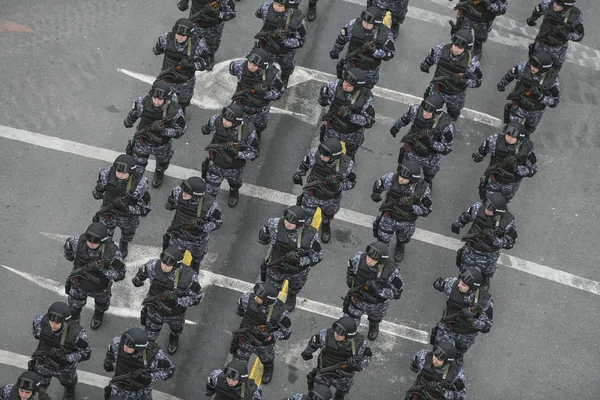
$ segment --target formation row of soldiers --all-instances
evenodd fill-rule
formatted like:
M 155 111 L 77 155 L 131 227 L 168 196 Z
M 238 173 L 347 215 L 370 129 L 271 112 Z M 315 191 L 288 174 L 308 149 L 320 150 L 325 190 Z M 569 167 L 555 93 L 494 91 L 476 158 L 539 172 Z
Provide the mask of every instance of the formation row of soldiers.
M 139 97 L 123 123 L 128 129 L 141 119 L 127 152 L 116 159 L 112 167 L 101 169 L 93 196 L 103 204 L 84 234 L 68 238 L 64 247 L 66 259 L 75 263 L 65 285 L 69 303 L 57 302 L 33 321 L 33 335 L 40 341 L 27 372 L 15 384 L 2 387 L 3 397 L 27 399 L 44 392 L 54 375 L 65 388 L 64 399 L 74 399 L 77 363 L 89 359 L 92 351 L 79 319 L 88 296 L 96 299 L 90 328 L 98 329 L 110 304 L 112 284 L 125 278 L 125 259 L 141 218 L 150 212 L 149 182 L 143 175 L 150 154 L 158 160 L 151 186 L 159 187 L 173 155 L 171 140 L 186 133 L 185 110 L 193 96 L 196 70 L 212 70 L 225 21 L 235 18 L 234 2 L 193 0 L 189 19 L 179 19 L 171 31 L 160 36 L 153 53 L 165 54 L 162 70 L 147 96 Z M 170 326 L 168 354 L 176 353 L 187 309 L 201 302 L 203 292 L 198 280 L 199 264 L 206 253 L 210 234 L 222 225 L 221 210 L 215 198 L 223 178 L 230 184 L 229 207 L 237 205 L 246 162 L 258 157 L 261 134 L 267 127 L 270 102 L 280 98 L 294 69 L 296 49 L 303 46 L 307 28 L 297 2 L 286 0 L 264 3 L 255 14 L 265 23 L 246 59 L 232 62 L 228 71 L 239 80 L 232 102 L 200 129 L 204 135 L 212 135 L 201 177 L 190 177 L 172 190 L 165 207 L 176 213 L 163 238 L 163 253 L 147 262 L 131 281 L 136 288 L 150 280 L 149 294 L 142 305 L 141 324 L 113 339 L 105 356 L 104 369 L 115 374 L 106 390 L 106 398 L 151 399 L 152 381 L 171 378 L 175 367 L 155 342 L 164 323 Z M 286 209 L 282 218 L 270 218 L 259 233 L 259 243 L 272 246 L 261 267 L 261 282 L 239 299 L 237 312 L 243 318 L 231 341 L 232 362 L 210 374 L 206 393 L 221 398 L 261 399 L 263 390 L 248 379 L 247 361 L 254 352 L 265 366 L 263 383 L 268 384 L 274 372 L 275 342 L 291 335 L 290 313 L 311 269 L 323 259 L 322 243 L 331 241 L 331 222 L 340 207 L 342 193 L 355 187 L 354 155 L 364 140 L 364 131 L 374 125 L 375 115 L 372 88 L 378 83 L 380 62 L 394 58 L 394 40 L 406 14 L 407 1 L 374 0 L 360 16 L 343 27 L 329 56 L 336 60 L 347 42 L 347 54 L 338 64 L 338 79 L 321 88 L 318 103 L 329 108 L 321 128 L 321 145 L 308 151 L 292 179 L 304 187 L 297 204 Z M 402 127 L 412 123 L 409 133 L 402 138 L 397 171 L 386 174 L 374 183 L 371 198 L 379 203 L 387 193 L 372 231 L 376 240 L 349 260 L 346 279 L 349 290 L 342 305 L 344 316 L 312 337 L 301 355 L 307 361 L 320 349 L 318 365 L 307 376 L 310 393 L 289 398 L 332 399 L 331 385 L 336 388 L 335 399 L 343 399 L 352 386 L 355 373 L 366 367 L 373 352 L 357 328 L 364 313 L 369 317 L 368 340 L 375 341 L 391 300 L 400 298 L 404 285 L 398 265 L 421 217 L 432 212 L 431 186 L 442 156 L 452 152 L 455 123 L 464 104 L 467 87 L 480 87 L 483 76 L 478 60 L 495 16 L 506 12 L 506 0 L 459 2 L 457 22 L 452 27 L 452 43 L 435 46 L 420 66 L 424 72 L 437 63 L 436 73 L 421 103 L 412 105 L 390 130 L 394 138 Z M 513 216 L 506 208 L 524 178 L 537 172 L 535 152 L 530 137 L 546 106 L 556 106 L 559 100 L 558 71 L 563 64 L 568 40 L 580 41 L 583 36 L 582 16 L 572 0 L 542 0 L 527 23 L 545 16 L 528 62 L 519 63 L 497 83 L 500 91 L 516 78 L 502 133 L 490 136 L 471 157 L 478 163 L 489 153 L 492 159 L 480 184 L 480 199 L 450 227 L 454 234 L 471 222 L 464 246 L 457 253 L 458 278 L 437 279 L 432 286 L 447 295 L 447 308 L 430 336 L 433 349 L 417 352 L 410 367 L 418 376 L 406 398 L 465 398 L 463 356 L 479 332 L 490 332 L 493 301 L 487 290 L 501 249 L 511 249 L 517 238 Z M 320 236 L 309 224 L 318 206 L 324 213 Z M 276 298 L 285 280 L 289 281 L 289 294 L 285 303 Z M 388 244 L 395 233 L 397 242 L 392 262 L 388 254 Z M 382 23 L 385 10 L 392 13 L 391 31 Z M 122 230 L 118 248 L 111 240 L 116 226 Z M 316 1 L 310 0 L 308 20 L 316 18 Z M 189 268 L 181 263 L 186 250 L 193 255 Z M 178 0 L 179 9 L 186 11 L 189 1 Z

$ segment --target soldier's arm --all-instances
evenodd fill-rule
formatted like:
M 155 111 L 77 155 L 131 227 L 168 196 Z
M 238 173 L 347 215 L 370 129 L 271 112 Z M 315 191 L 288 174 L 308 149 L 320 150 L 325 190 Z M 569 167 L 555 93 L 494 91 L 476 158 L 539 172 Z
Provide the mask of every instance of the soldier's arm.
M 79 236 L 72 236 L 74 237 L 69 237 L 65 242 L 64 246 L 63 246 L 65 258 L 69 261 L 74 261 L 75 259 L 75 255 L 77 251 L 77 245 L 79 238 Z
M 440 136 L 440 141 L 434 141 L 432 145 L 434 150 L 444 155 L 449 154 L 453 149 L 453 145 L 455 126 L 454 122 L 450 122 L 450 124 L 445 128 Z
M 177 7 L 182 11 L 184 11 L 188 9 L 189 5 L 189 0 L 178 0 L 177 3 Z
M 386 283 L 386 286 L 382 288 L 378 293 L 380 297 L 387 299 L 396 299 L 400 298 L 402 292 L 405 284 L 403 278 L 402 280 L 400 269 L 397 267 L 389 277 Z
M 208 379 L 206 386 L 207 392 L 215 392 L 215 388 L 216 389 L 219 376 L 222 374 L 223 370 L 219 369 L 216 369 L 209 374 Z
M 125 125 L 126 125 L 130 127 L 136 122 L 138 118 L 140 118 L 141 114 L 143 111 L 142 100 L 143 102 L 144 97 L 139 97 L 133 104 L 132 108 L 129 112 L 125 119 Z
M 318 148 L 311 148 L 303 159 L 301 163 L 295 172 L 301 176 L 305 176 L 308 170 L 312 168 L 314 166 L 317 149 Z
M 44 314 L 38 314 L 34 319 L 32 325 L 32 333 L 35 339 L 39 340 L 41 336 L 41 321 L 44 316 Z
M 371 111 L 374 116 L 374 105 L 373 96 L 371 95 L 367 100 L 367 101 L 361 110 L 360 114 L 355 113 L 351 112 L 349 120 L 351 122 L 362 127 L 372 122 L 373 118 L 370 114 Z
M 180 107 L 177 110 L 175 115 L 172 120 L 167 123 L 165 128 L 164 135 L 167 137 L 175 138 L 175 139 L 179 138 L 185 134 L 187 130 L 185 119 L 183 111 Z
M 483 79 L 483 75 L 479 61 L 476 56 L 472 60 L 470 65 L 466 73 L 467 81 L 467 86 L 471 88 L 476 88 L 481 86 Z
M 534 9 L 532 12 L 531 19 L 535 21 L 545 14 L 547 11 L 548 7 L 552 0 L 542 0 Z
M 311 242 L 308 250 L 308 254 L 300 259 L 300 265 L 304 266 L 308 265 L 313 266 L 319 263 L 323 258 L 323 253 L 321 244 L 318 233 L 315 234 Z
M 278 326 L 278 330 L 275 331 L 271 334 L 279 340 L 288 340 L 292 332 L 291 326 L 291 322 L 288 311 L 284 311 L 280 318 L 277 322 Z
M 507 225 L 505 229 L 504 236 L 500 238 L 496 238 L 495 243 L 498 247 L 501 247 L 507 249 L 511 249 L 514 245 L 517 239 L 517 234 L 515 221 L 513 220 Z
M 220 208 L 216 199 L 215 199 L 211 207 L 207 213 L 208 217 L 208 221 L 204 223 L 204 231 L 209 232 L 218 229 L 223 223 L 222 218 L 222 214 Z
M 507 9 L 507 0 L 497 0 L 489 5 L 487 9 L 493 13 L 497 15 L 502 15 L 506 13 Z
M 265 22 L 267 17 L 268 10 L 271 3 L 269 2 L 265 2 L 259 7 L 255 13 L 255 16 L 258 18 L 263 20 L 263 22 Z
M 135 279 L 142 282 L 149 278 L 152 280 L 151 273 L 151 271 L 154 271 L 154 266 L 157 260 L 156 258 L 152 258 L 145 264 L 139 268 L 134 279 Z
M 293 36 L 285 38 L 282 42 L 283 46 L 293 49 L 301 48 L 304 45 L 306 36 L 306 21 L 303 19 L 302 23 L 294 33 Z
M 419 104 L 414 104 L 409 107 L 405 114 L 404 114 L 394 123 L 394 127 L 401 129 L 401 128 L 410 124 L 415 120 Z
M 517 170 L 517 175 L 525 177 L 530 177 L 537 173 L 537 159 L 535 149 L 533 148 L 527 157 L 524 164 L 518 165 Z
M 120 250 L 117 249 L 115 256 L 108 267 L 102 270 L 103 275 L 107 278 L 114 281 L 119 281 L 124 279 L 126 274 L 126 266 L 121 254 Z
M 392 180 L 394 175 L 395 174 L 390 172 L 384 175 L 374 183 L 373 190 L 376 193 L 380 194 L 384 191 L 386 191 L 390 190 L 392 184 Z
M 229 73 L 237 77 L 238 82 L 242 80 L 243 72 L 243 68 L 244 62 L 247 60 L 243 59 L 239 59 L 241 60 L 235 60 L 230 63 L 229 68 Z
M 84 361 L 90 359 L 92 350 L 89 344 L 89 341 L 86 332 L 82 329 L 76 339 L 75 344 L 75 349 L 71 352 L 65 355 L 66 360 L 71 363 L 76 362 Z
M 520 62 L 517 64 L 512 68 L 502 77 L 498 83 L 498 85 L 505 87 L 511 82 L 516 79 L 519 79 L 522 75 L 525 66 L 525 62 Z
M 425 360 L 427 355 L 429 351 L 425 349 L 420 349 L 414 356 L 411 363 L 410 367 L 411 371 L 415 372 L 416 373 L 420 373 L 422 370 L 425 364 Z
M 326 344 L 326 329 L 323 329 L 318 333 L 313 336 L 309 341 L 304 351 L 304 352 L 308 352 L 313 353 L 317 350 L 322 349 L 324 349 Z
M 392 32 L 389 32 L 387 37 L 382 47 L 383 48 L 377 48 L 373 53 L 373 57 L 383 59 L 386 61 L 390 60 L 394 57 L 395 53 L 395 46 Z
M 361 358 L 360 364 L 356 367 L 358 367 L 357 370 L 360 371 L 367 367 L 369 363 L 372 352 L 370 348 L 367 344 L 369 342 L 365 341 L 364 341 L 360 348 L 359 348 L 357 352 L 357 356 Z
M 260 387 L 257 387 L 252 396 L 251 400 L 262 400 L 263 398 L 262 390 L 262 386 L 258 386 Z
M 269 244 L 274 245 L 277 239 L 277 234 L 278 224 L 280 219 L 278 218 L 270 218 L 264 226 L 263 228 L 265 233 L 268 235 Z
M 119 337 L 115 337 L 108 346 L 108 348 L 105 357 L 104 363 L 113 363 L 117 360 L 118 352 L 120 344 L 120 339 Z
M 350 160 L 347 170 L 343 172 L 343 179 L 340 184 L 342 190 L 344 191 L 351 190 L 355 186 L 357 181 L 356 179 L 357 177 L 353 167 L 354 167 L 354 162 Z
M 135 215 L 146 216 L 151 210 L 150 198 L 148 178 L 142 177 L 134 193 L 134 198 L 138 201 L 133 205 L 128 206 L 130 212 Z
M 560 101 L 560 90 L 559 81 L 557 77 L 554 83 L 547 92 L 541 99 L 541 103 L 546 105 L 552 108 L 556 107 Z
M 572 41 L 579 42 L 583 39 L 585 33 L 584 31 L 583 18 L 581 14 L 579 16 L 573 25 L 573 26 L 572 30 L 567 33 L 567 35 L 568 39 Z
M 196 48 L 194 55 L 194 67 L 196 71 L 204 71 L 209 61 L 210 52 L 207 44 L 205 38 L 202 38 L 199 42 Z
M 441 56 L 441 50 L 446 45 L 442 43 L 435 46 L 435 47 L 431 48 L 427 56 L 424 58 L 423 63 L 427 64 L 430 67 L 438 63 Z
M 463 368 L 462 367 L 454 380 L 453 381 L 454 389 L 456 389 L 452 391 L 446 390 L 444 392 L 446 399 L 455 400 L 464 400 L 466 397 L 466 382 Z
M 461 228 L 463 227 L 474 220 L 477 214 L 477 211 L 481 203 L 475 203 L 474 205 L 469 208 L 466 212 L 462 213 L 456 221 L 455 223 Z
M 97 178 L 96 186 L 94 190 L 99 193 L 104 193 L 106 185 L 108 181 L 108 177 L 110 170 L 111 169 L 107 167 L 101 169 L 98 175 L 98 180 Z
M 166 380 L 172 377 L 175 370 L 175 366 L 169 358 L 167 357 L 162 349 L 160 349 L 155 359 L 151 365 L 151 373 L 152 381 L 162 380 Z
M 349 42 L 352 36 L 352 27 L 355 20 L 353 19 L 346 24 L 344 28 L 343 27 L 337 37 L 333 46 L 332 53 L 338 54 L 341 53 L 345 45 L 345 44 Z
M 421 197 L 416 204 L 413 204 L 412 209 L 415 214 L 424 217 L 428 215 L 432 212 L 432 203 L 430 189 L 429 184 L 427 184 L 427 187 L 424 193 Z
M 245 149 L 238 151 L 237 158 L 242 159 L 249 160 L 251 161 L 257 158 L 259 151 L 258 153 L 259 146 L 257 134 L 254 128 L 245 143 L 246 145 Z M 253 124 L 248 121 L 244 123 Z
M 488 331 L 492 327 L 493 323 L 493 300 L 491 296 L 488 301 L 485 305 L 482 305 L 483 310 L 477 319 L 473 323 L 474 328 L 479 329 L 477 330 L 482 330 L 487 327 Z
M 177 185 L 171 192 L 165 204 L 165 208 L 168 210 L 175 210 L 177 206 L 181 193 L 181 188 Z
M 351 257 L 348 261 L 347 271 L 346 276 L 346 283 L 349 288 L 352 288 L 354 279 L 358 270 L 359 261 L 361 256 L 364 253 L 361 251 L 359 251 Z
M 244 315 L 246 313 L 250 299 L 254 294 L 251 292 L 246 292 L 248 293 L 243 293 L 238 300 L 238 308 L 237 306 L 239 313 L 240 314 Z
M 493 155 L 495 152 L 495 146 L 496 140 L 498 136 L 497 134 L 493 134 L 486 138 L 486 139 L 479 147 L 477 151 L 477 152 L 480 156 L 484 157 L 491 152 Z
M 203 297 L 204 292 L 201 287 L 198 279 L 198 275 L 194 273 L 190 284 L 186 291 L 185 295 L 177 299 L 177 306 L 188 308 L 194 306 L 200 303 Z
M 271 100 L 278 100 L 284 94 L 285 88 L 283 82 L 281 78 L 281 71 L 277 68 L 277 73 L 271 82 L 269 82 L 269 90 L 264 94 L 264 99 Z M 270 68 L 275 68 L 275 66 L 271 66 Z
M 224 21 L 228 21 L 234 19 L 236 16 L 235 6 L 235 2 L 232 0 L 225 0 L 227 1 L 222 1 L 220 4 L 219 10 L 220 10 L 219 14 L 219 18 Z
M 164 53 L 166 49 L 167 43 L 167 38 L 168 32 L 159 36 L 157 42 L 153 48 L 153 53 L 158 56 L 159 55 Z

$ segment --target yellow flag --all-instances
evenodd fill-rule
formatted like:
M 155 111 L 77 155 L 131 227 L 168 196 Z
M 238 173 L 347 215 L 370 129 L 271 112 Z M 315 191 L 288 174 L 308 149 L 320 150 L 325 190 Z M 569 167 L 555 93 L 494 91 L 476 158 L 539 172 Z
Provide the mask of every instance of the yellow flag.
M 389 29 L 391 29 L 392 20 L 392 16 L 390 11 L 386 11 L 383 21 L 383 24 Z
M 189 250 L 185 250 L 182 262 L 184 265 L 189 266 L 191 265 L 192 257 L 191 253 Z

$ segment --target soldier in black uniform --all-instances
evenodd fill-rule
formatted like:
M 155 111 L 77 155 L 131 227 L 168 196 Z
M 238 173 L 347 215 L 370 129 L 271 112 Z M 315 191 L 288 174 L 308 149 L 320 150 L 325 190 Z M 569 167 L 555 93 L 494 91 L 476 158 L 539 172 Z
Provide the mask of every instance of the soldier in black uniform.
M 65 302 L 55 302 L 49 308 L 47 314 L 38 314 L 33 321 L 32 333 L 35 339 L 39 340 L 39 344 L 33 354 L 28 366 L 30 371 L 34 371 L 42 377 L 40 384 L 40 390 L 46 392 L 52 377 L 56 377 L 65 390 L 63 400 L 75 400 L 75 387 L 78 381 L 77 370 L 78 362 L 90 360 L 92 350 L 89 344 L 87 334 L 77 321 L 72 321 L 70 308 Z
M 106 227 L 99 222 L 94 222 L 89 226 L 84 234 L 77 236 L 69 237 L 64 244 L 64 255 L 67 260 L 73 262 L 73 269 L 66 280 L 65 291 L 68 296 L 68 302 L 71 309 L 71 319 L 79 322 L 81 312 L 87 301 L 88 296 L 95 299 L 94 312 L 91 322 L 91 329 L 97 329 L 102 325 L 104 313 L 109 309 L 112 283 L 125 279 L 126 269 L 120 251 L 108 236 Z
M 179 104 L 171 99 L 171 87 L 165 81 L 155 81 L 148 95 L 138 98 L 124 121 L 124 125 L 127 129 L 132 127 L 139 117 L 140 119 L 137 130 L 126 149 L 127 154 L 133 156 L 138 167 L 136 172 L 143 174 L 148 163 L 149 156 L 154 155 L 156 159 L 156 167 L 152 182 L 153 188 L 158 188 L 162 183 L 165 171 L 168 167 L 174 153 L 170 139 L 179 138 L 186 132 L 186 126 L 183 111 Z
M 253 292 L 244 293 L 239 299 L 236 314 L 243 317 L 241 322 L 237 329 L 232 332 L 232 339 L 230 351 L 234 358 L 247 362 L 251 354 L 255 353 L 264 366 L 262 382 L 267 385 L 272 379 L 274 367 L 275 345 L 276 340 L 287 340 L 291 334 L 291 321 L 284 303 L 277 297 L 279 292 L 277 288 L 269 282 L 255 284 Z
M 144 325 L 148 340 L 154 342 L 158 337 L 163 324 L 167 323 L 171 331 L 167 350 L 169 354 L 175 354 L 178 348 L 179 338 L 183 330 L 185 319 L 185 314 L 189 307 L 199 304 L 202 298 L 203 294 L 197 275 L 193 270 L 182 264 L 183 254 L 177 247 L 168 247 L 160 254 L 160 259 L 152 258 L 142 267 L 138 271 L 132 282 L 135 287 L 141 287 L 146 279 L 150 279 L 150 287 L 146 299 L 142 302 L 143 307 L 141 313 L 141 325 Z
M 254 380 L 248 378 L 248 367 L 246 361 L 236 360 L 232 360 L 225 368 L 224 370 L 218 369 L 211 372 L 208 378 L 205 395 L 209 397 L 215 396 L 215 400 L 226 400 L 230 399 L 243 400 L 262 400 L 262 387 L 257 387 Z
M 0 387 L 0 400 L 51 400 L 49 396 L 44 393 L 40 393 L 40 385 L 42 377 L 38 374 L 32 371 L 24 371 L 19 377 L 16 384 L 10 384 Z
M 333 400 L 343 400 L 352 387 L 356 373 L 366 368 L 372 355 L 371 349 L 367 345 L 362 334 L 357 333 L 357 326 L 354 320 L 348 316 L 344 316 L 333 323 L 331 328 L 322 330 L 313 336 L 301 354 L 302 358 L 306 361 L 311 360 L 315 351 L 320 350 L 316 367 L 306 376 L 309 390 L 314 389 L 315 382 L 329 387 L 333 385 L 337 389 Z

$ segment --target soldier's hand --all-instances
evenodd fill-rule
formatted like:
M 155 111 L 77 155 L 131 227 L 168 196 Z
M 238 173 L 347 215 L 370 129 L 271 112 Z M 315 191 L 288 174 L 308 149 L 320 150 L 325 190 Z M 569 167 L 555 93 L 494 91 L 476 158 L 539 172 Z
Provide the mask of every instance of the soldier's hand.
M 420 69 L 422 72 L 429 73 L 430 71 L 430 65 L 423 61 L 420 65 Z
M 390 129 L 390 133 L 395 139 L 400 129 L 394 126 L 393 125 Z
M 215 396 L 216 392 L 208 383 L 206 385 L 205 396 L 210 397 Z
M 292 178 L 293 178 L 293 183 L 297 185 L 303 185 L 303 181 L 302 176 L 301 176 L 297 173 L 295 174 L 294 174 Z
M 460 232 L 460 226 L 455 222 L 456 223 L 452 223 L 451 227 L 451 231 L 456 234 L 458 235 Z
M 95 190 L 93 190 L 92 195 L 95 198 L 93 199 L 99 200 L 103 198 L 103 193 L 99 192 Z
M 206 124 L 201 127 L 201 133 L 204 135 L 210 135 L 211 133 L 211 132 L 210 128 L 208 124 Z
M 142 369 L 140 368 L 133 373 L 133 376 L 140 379 L 148 381 L 151 381 L 152 379 L 151 373 L 146 369 Z
M 466 79 L 462 76 L 458 74 L 452 74 L 451 77 L 451 81 L 459 85 L 462 85 L 466 83 Z
M 472 152 L 472 157 L 473 161 L 478 163 L 479 162 L 483 161 L 484 157 L 478 152 L 474 152 L 473 154 Z
M 183 12 L 184 11 L 186 11 L 189 7 L 188 3 L 182 3 L 178 4 L 178 9 Z
M 435 392 L 441 392 L 442 390 L 439 384 L 440 383 L 434 380 L 433 381 L 429 381 L 427 384 L 428 389 Z
M 335 60 L 339 59 L 339 53 L 334 51 L 335 50 L 331 50 L 329 54 L 331 59 Z
M 526 21 L 527 25 L 531 27 L 535 26 L 537 25 L 536 21 L 531 18 L 527 18 Z
M 433 287 L 437 290 L 441 292 L 445 291 L 444 290 L 444 280 L 442 277 L 438 277 L 433 283 Z
M 462 311 L 462 313 L 465 317 L 470 318 L 472 318 L 476 316 L 477 314 L 477 309 L 475 308 L 469 307 L 465 307 Z
M 144 281 L 140 279 L 137 278 L 137 276 L 132 279 L 132 283 L 134 287 L 140 287 L 144 285 Z
M 382 197 L 380 193 L 372 192 L 371 196 L 370 196 L 372 200 L 373 201 L 377 203 L 381 201 L 382 201 Z
M 177 300 L 178 298 L 178 296 L 176 292 L 172 290 L 167 290 L 169 291 L 164 292 L 162 296 L 163 297 L 165 301 L 170 301 Z
M 259 94 L 263 94 L 267 92 L 268 90 L 268 85 L 264 82 L 261 82 L 254 84 L 253 88 L 256 93 Z
M 508 156 L 510 157 L 506 157 L 504 161 L 504 164 L 507 169 L 511 171 L 516 171 L 516 170 L 518 166 L 516 159 L 514 156 Z
M 504 86 L 501 82 L 497 83 L 497 90 L 501 92 L 504 92 L 506 89 L 505 84 Z
M 531 91 L 531 96 L 537 100 L 542 98 L 543 96 L 543 94 L 539 86 L 537 85 L 535 86 L 534 86 L 530 89 Z
M 327 175 L 325 178 L 326 182 L 329 183 L 335 183 L 339 182 L 339 177 L 335 175 Z
M 113 372 L 115 369 L 114 364 L 111 362 L 107 360 L 105 360 L 103 366 L 104 370 L 107 372 Z
M 276 337 L 274 335 L 270 335 L 266 338 L 265 343 L 266 344 L 272 344 L 276 341 Z
M 303 351 L 301 354 L 302 359 L 306 361 L 313 359 L 313 354 L 307 351 Z
M 125 128 L 129 128 L 133 127 L 134 124 L 131 122 L 130 122 L 128 118 L 125 118 L 124 121 L 124 126 Z
M 350 108 L 347 106 L 343 106 L 338 110 L 338 114 L 340 117 L 340 118 L 344 119 L 350 116 L 351 114 Z
M 376 48 L 375 43 L 372 41 L 368 41 L 364 43 L 363 42 L 362 47 L 364 49 L 373 52 Z
M 165 128 L 164 125 L 161 120 L 154 120 L 152 124 L 152 130 L 155 132 L 160 133 L 164 132 Z
M 188 68 L 192 67 L 193 69 L 195 66 L 195 61 L 194 57 L 187 57 L 180 61 L 180 65 L 183 67 Z
M 354 355 L 352 356 L 346 360 L 346 363 L 351 366 L 357 366 L 360 364 L 361 360 L 357 355 Z

